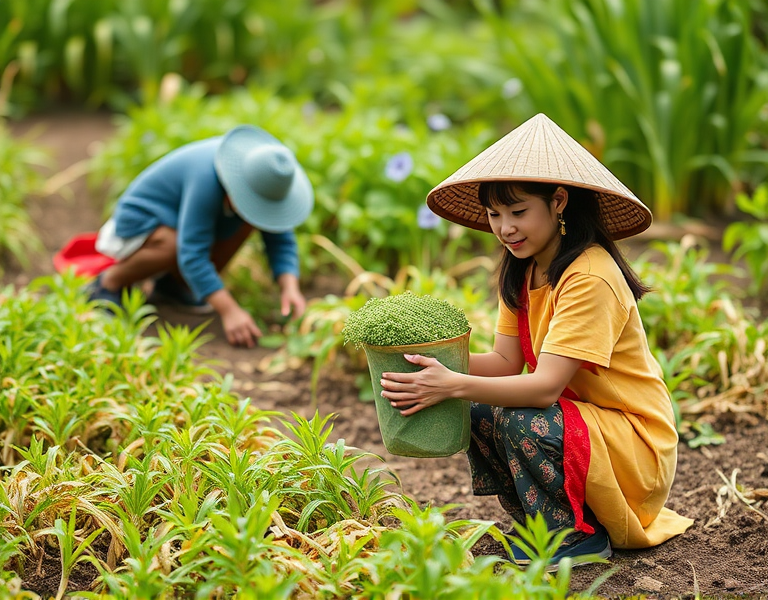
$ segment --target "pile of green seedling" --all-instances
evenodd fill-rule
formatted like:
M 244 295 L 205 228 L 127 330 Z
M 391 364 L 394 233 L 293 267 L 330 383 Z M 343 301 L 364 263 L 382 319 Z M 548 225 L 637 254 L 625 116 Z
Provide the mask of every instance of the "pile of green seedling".
M 489 521 L 446 521 L 441 508 L 421 509 L 400 492 L 395 475 L 373 463 L 379 458 L 331 440 L 331 416 L 306 419 L 265 412 L 230 392 L 231 376 L 222 377 L 199 362 L 200 330 L 159 326 L 157 335 L 147 334 L 154 318 L 137 291 L 130 293 L 111 319 L 84 298 L 81 279 L 69 276 L 39 279 L 20 292 L 9 287 L 0 291 L 0 371 L 0 434 L 3 439 L 0 496 L 0 598 L 13 598 L 16 590 L 108 600 L 165 597 L 214 598 L 391 598 L 394 589 L 404 598 L 566 598 L 570 571 L 547 575 L 543 566 L 558 544 L 541 521 L 517 532 L 541 556 L 524 572 L 493 556 L 474 560 L 469 550 L 486 532 L 508 542 Z M 45 590 L 35 584 L 55 568 L 59 581 Z
M 469 324 L 465 314 L 462 310 L 445 301 L 429 295 L 420 296 L 407 291 L 403 293 L 383 298 L 371 298 L 359 309 L 350 314 L 343 330 L 345 342 L 360 348 L 362 345 L 385 346 L 398 346 L 427 343 L 454 338 L 465 334 L 469 329 Z

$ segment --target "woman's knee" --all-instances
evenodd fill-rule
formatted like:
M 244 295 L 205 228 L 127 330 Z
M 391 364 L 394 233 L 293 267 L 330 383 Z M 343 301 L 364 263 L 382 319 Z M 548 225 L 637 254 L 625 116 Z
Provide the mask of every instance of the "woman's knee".
M 160 252 L 169 252 L 175 255 L 177 244 L 177 234 L 176 230 L 166 226 L 160 226 L 150 234 L 145 242 L 144 247 L 150 249 Z

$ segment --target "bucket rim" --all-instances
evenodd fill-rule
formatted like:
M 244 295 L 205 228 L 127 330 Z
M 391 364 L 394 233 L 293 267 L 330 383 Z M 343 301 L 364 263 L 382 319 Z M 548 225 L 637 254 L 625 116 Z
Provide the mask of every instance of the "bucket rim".
M 447 338 L 430 342 L 419 343 L 400 345 L 374 345 L 361 342 L 361 347 L 377 350 L 396 351 L 400 349 L 404 349 L 416 347 L 425 348 L 433 347 L 438 345 L 442 345 L 448 342 L 458 341 L 465 337 L 469 337 L 473 328 L 470 327 L 466 332 L 457 336 L 451 338 Z

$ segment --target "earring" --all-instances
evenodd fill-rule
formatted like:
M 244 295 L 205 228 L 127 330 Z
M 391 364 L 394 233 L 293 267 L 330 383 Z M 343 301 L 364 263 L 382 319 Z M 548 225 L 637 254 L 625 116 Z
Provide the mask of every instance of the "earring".
M 558 213 L 558 220 L 560 227 L 560 233 L 561 237 L 566 235 L 565 222 L 561 212 L 559 215 Z

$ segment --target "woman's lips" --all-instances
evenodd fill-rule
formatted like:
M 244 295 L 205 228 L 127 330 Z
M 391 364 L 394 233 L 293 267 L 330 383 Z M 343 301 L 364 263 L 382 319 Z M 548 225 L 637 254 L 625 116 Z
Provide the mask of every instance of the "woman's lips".
M 519 248 L 525 241 L 525 238 L 511 242 L 507 242 L 507 246 L 510 250 L 514 250 Z

